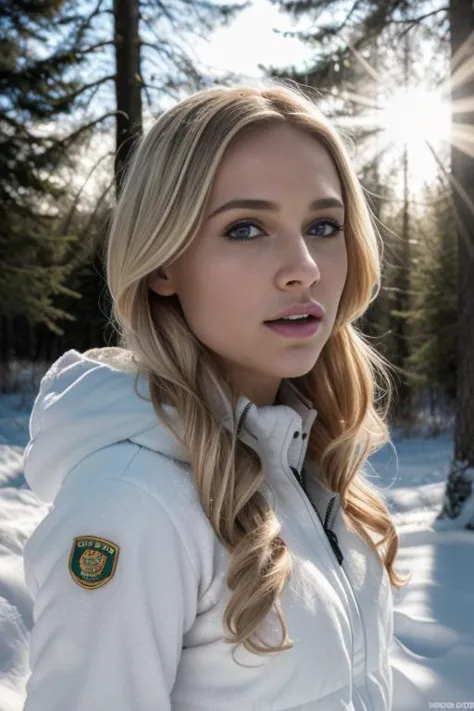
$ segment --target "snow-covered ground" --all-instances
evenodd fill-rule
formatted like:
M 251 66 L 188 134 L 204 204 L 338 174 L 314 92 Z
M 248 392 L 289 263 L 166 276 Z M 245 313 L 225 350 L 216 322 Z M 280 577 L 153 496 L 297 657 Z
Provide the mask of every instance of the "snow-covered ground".
M 423 711 L 430 708 L 474 708 L 474 532 L 463 529 L 470 511 L 453 521 L 435 521 L 443 496 L 452 447 L 451 436 L 444 435 L 434 439 L 394 439 L 394 447 L 386 447 L 371 458 L 369 473 L 377 485 L 383 489 L 400 532 L 401 546 L 398 562 L 399 572 L 413 571 L 412 581 L 399 592 L 395 592 L 395 637 L 392 653 L 394 680 L 394 711 Z M 26 484 L 22 471 L 22 452 L 28 438 L 28 420 L 34 391 L 0 396 L 0 711 L 21 711 L 28 674 L 28 638 L 32 623 L 32 603 L 23 580 L 22 549 L 25 541 L 48 510 L 35 496 Z
M 392 663 L 394 675 L 394 698 L 393 711 L 415 711 L 433 708 L 474 708 L 474 532 L 465 530 L 464 526 L 472 515 L 472 498 L 458 519 L 435 521 L 441 507 L 452 450 L 452 437 L 445 435 L 435 439 L 394 439 L 398 467 L 393 450 L 386 447 L 371 458 L 371 464 L 380 479 L 376 480 L 385 492 L 400 535 L 401 545 L 397 567 L 403 572 L 411 570 L 413 574 L 411 582 L 395 595 L 395 638 L 392 650 Z

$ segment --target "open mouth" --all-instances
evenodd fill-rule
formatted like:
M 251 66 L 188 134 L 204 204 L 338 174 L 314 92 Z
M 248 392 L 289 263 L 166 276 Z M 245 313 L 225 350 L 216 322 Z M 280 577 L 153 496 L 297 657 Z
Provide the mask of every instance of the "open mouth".
M 266 324 L 283 324 L 285 325 L 289 324 L 294 325 L 311 323 L 318 322 L 322 319 L 317 318 L 313 315 L 309 315 L 304 317 L 296 319 L 291 319 L 283 318 L 266 321 L 263 322 Z

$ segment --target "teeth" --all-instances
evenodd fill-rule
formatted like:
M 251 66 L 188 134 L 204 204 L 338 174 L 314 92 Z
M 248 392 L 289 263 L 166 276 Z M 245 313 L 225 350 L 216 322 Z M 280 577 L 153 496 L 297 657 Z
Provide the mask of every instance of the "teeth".
M 291 320 L 304 319 L 308 317 L 309 315 L 307 314 L 305 315 L 295 315 L 283 317 L 286 320 Z

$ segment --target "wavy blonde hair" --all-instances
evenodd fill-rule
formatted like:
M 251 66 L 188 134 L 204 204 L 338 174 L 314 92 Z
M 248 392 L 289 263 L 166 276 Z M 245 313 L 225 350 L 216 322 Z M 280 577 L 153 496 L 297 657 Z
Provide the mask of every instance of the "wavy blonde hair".
M 231 554 L 227 584 L 232 593 L 223 617 L 230 636 L 225 641 L 243 645 L 253 653 L 281 652 L 293 647 L 278 599 L 291 573 L 291 555 L 280 535 L 281 526 L 272 508 L 259 490 L 264 477 L 259 456 L 216 419 L 206 401 L 203 377 L 208 370 L 218 377 L 234 408 L 239 395 L 216 357 L 190 331 L 176 295 L 161 298 L 148 288 L 149 277 L 155 270 L 168 266 L 186 250 L 201 228 L 215 175 L 230 143 L 249 132 L 281 123 L 299 128 L 324 145 L 332 157 L 340 177 L 346 209 L 345 228 L 348 262 L 348 273 L 333 330 L 312 370 L 293 382 L 317 406 L 318 414 L 308 440 L 308 456 L 315 463 L 323 483 L 341 494 L 341 510 L 347 522 L 379 556 L 388 573 L 392 585 L 399 588 L 406 583 L 392 568 L 400 541 L 387 505 L 361 469 L 367 457 L 390 440 L 386 421 L 392 389 L 387 362 L 364 339 L 352 322 L 363 314 L 380 289 L 380 261 L 379 238 L 359 182 L 341 137 L 303 91 L 289 81 L 265 80 L 259 85 L 209 88 L 193 94 L 162 114 L 143 138 L 134 152 L 108 231 L 105 254 L 107 279 L 113 301 L 112 311 L 120 336 L 120 344 L 133 352 L 141 371 L 147 373 L 152 403 L 160 419 L 187 450 L 201 505 L 217 537 Z M 282 641 L 275 647 L 258 644 L 252 636 L 271 609 L 276 611 L 282 630 Z M 165 403 L 174 406 L 185 428 L 181 439 L 164 409 Z M 387 395 L 384 407 L 378 393 Z

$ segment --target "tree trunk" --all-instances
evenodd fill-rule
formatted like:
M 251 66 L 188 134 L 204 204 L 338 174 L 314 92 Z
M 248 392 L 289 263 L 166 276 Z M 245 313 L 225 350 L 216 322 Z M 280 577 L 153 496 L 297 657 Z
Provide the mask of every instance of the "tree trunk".
M 12 317 L 8 315 L 3 315 L 0 322 L 1 326 L 0 351 L 0 393 L 9 393 L 11 386 L 11 361 L 13 348 Z
M 453 112 L 454 142 L 451 149 L 454 206 L 457 218 L 459 273 L 458 282 L 459 334 L 459 361 L 453 459 L 448 479 L 443 506 L 437 518 L 456 518 L 461 514 L 464 502 L 472 495 L 472 481 L 474 474 L 474 158 L 469 153 L 470 145 L 456 138 L 456 123 L 463 124 L 463 134 L 472 136 L 474 131 L 474 111 L 457 114 Z M 467 71 L 474 52 L 474 8 L 471 0 L 450 0 L 449 13 L 451 36 L 451 77 L 457 79 L 460 67 L 464 67 L 465 77 L 458 85 L 453 80 L 451 97 L 454 111 L 458 102 L 472 100 L 474 93 L 474 74 L 472 67 Z M 474 530 L 474 518 L 472 514 L 465 527 Z
M 126 166 L 135 141 L 142 132 L 141 76 L 140 57 L 139 20 L 139 0 L 114 0 L 115 47 L 116 67 L 115 83 L 117 116 L 116 121 L 116 141 L 115 174 L 116 195 L 119 196 Z
M 395 276 L 395 309 L 399 312 L 409 312 L 411 305 L 410 291 L 411 279 L 410 216 L 409 155 L 407 142 L 405 141 L 403 152 L 403 195 L 402 226 L 400 238 L 396 246 L 397 258 L 397 266 Z M 400 376 L 400 383 L 397 390 L 396 404 L 394 413 L 397 420 L 404 424 L 411 424 L 414 418 L 411 388 L 406 371 L 410 350 L 408 327 L 406 318 L 397 314 L 392 316 L 392 328 L 395 350 L 393 358 L 393 363 L 404 371 Z M 407 91 L 410 86 L 410 51 L 408 35 L 406 33 L 404 44 L 404 86 Z

